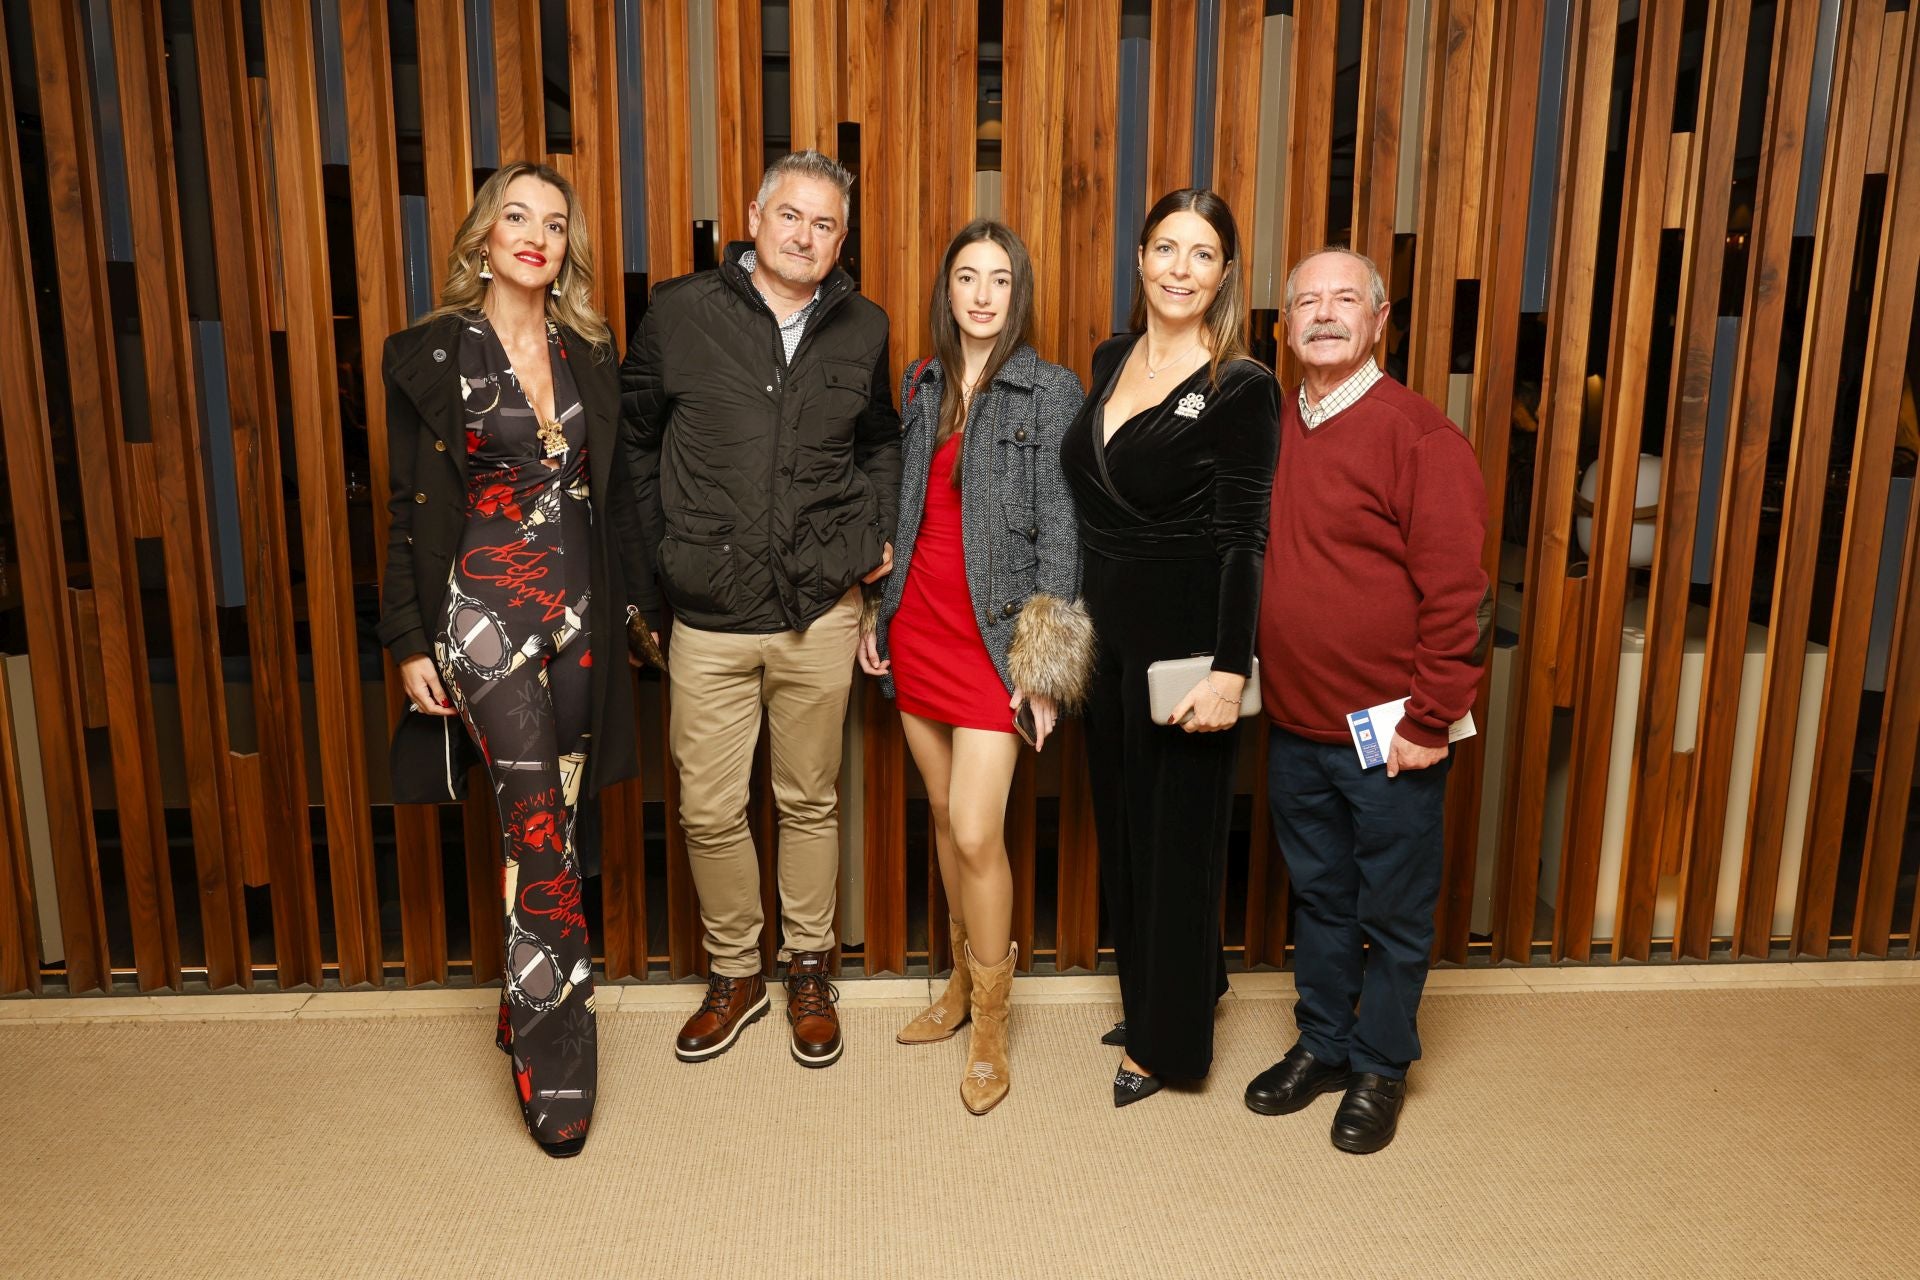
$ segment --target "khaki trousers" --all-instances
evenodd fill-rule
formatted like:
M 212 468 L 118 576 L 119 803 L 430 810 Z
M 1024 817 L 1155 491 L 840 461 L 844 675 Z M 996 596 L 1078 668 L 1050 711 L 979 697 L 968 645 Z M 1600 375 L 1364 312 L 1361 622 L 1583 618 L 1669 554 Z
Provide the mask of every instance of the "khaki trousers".
M 749 778 L 764 706 L 770 736 L 771 778 L 779 819 L 778 871 L 784 944 L 782 952 L 830 950 L 833 946 L 839 851 L 837 783 L 842 753 L 842 733 L 858 639 L 861 594 L 856 587 L 806 630 L 748 635 L 674 626 L 670 653 L 670 749 L 681 780 L 680 811 L 713 972 L 728 977 L 761 973 L 759 945 L 763 925 L 759 865 L 747 818 Z

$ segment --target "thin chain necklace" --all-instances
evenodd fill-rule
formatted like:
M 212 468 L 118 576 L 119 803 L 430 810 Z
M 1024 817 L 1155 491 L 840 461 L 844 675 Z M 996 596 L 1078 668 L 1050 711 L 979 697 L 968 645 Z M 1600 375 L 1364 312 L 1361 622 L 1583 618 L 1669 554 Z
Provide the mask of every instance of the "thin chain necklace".
M 1184 358 L 1197 348 L 1200 343 L 1199 337 L 1176 357 L 1161 364 L 1158 370 L 1154 368 L 1147 350 L 1150 341 L 1143 336 L 1141 347 L 1143 362 L 1150 380 L 1156 379 L 1158 372 L 1166 370 L 1179 360 Z

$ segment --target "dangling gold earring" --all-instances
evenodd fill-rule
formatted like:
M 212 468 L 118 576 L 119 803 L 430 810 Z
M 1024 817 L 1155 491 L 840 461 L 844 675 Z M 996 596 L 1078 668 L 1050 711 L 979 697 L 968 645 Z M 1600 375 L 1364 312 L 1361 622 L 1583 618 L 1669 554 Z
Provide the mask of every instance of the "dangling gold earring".
M 478 278 L 484 282 L 490 282 L 493 278 L 488 257 L 483 250 L 478 273 Z
M 556 298 L 564 296 L 560 283 L 560 278 L 557 274 L 550 286 L 550 294 Z

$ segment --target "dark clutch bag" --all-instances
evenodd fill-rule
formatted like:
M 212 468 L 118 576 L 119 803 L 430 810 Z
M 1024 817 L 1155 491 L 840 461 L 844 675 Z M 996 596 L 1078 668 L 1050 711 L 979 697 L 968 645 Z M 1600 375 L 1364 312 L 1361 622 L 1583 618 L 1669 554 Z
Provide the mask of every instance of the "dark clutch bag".
M 630 652 L 645 665 L 651 666 L 663 672 L 667 671 L 667 660 L 662 650 L 653 637 L 651 629 L 637 608 L 629 605 L 626 622 L 626 635 Z
M 409 704 L 393 734 L 389 759 L 393 802 L 401 804 L 428 804 L 457 802 L 466 799 L 468 772 L 481 762 L 463 720 L 457 716 L 437 716 L 419 712 Z

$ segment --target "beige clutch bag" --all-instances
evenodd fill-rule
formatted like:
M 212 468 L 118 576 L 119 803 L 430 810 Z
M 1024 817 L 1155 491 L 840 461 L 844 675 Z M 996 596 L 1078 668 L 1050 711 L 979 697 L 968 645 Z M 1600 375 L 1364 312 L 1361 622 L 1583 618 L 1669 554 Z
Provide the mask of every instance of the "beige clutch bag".
M 1155 725 L 1167 725 L 1174 710 L 1190 691 L 1212 671 L 1212 655 L 1197 655 L 1188 658 L 1159 660 L 1149 665 L 1147 672 L 1150 714 Z M 1243 718 L 1260 713 L 1262 707 L 1260 689 L 1260 668 L 1257 656 L 1242 691 L 1239 714 Z

